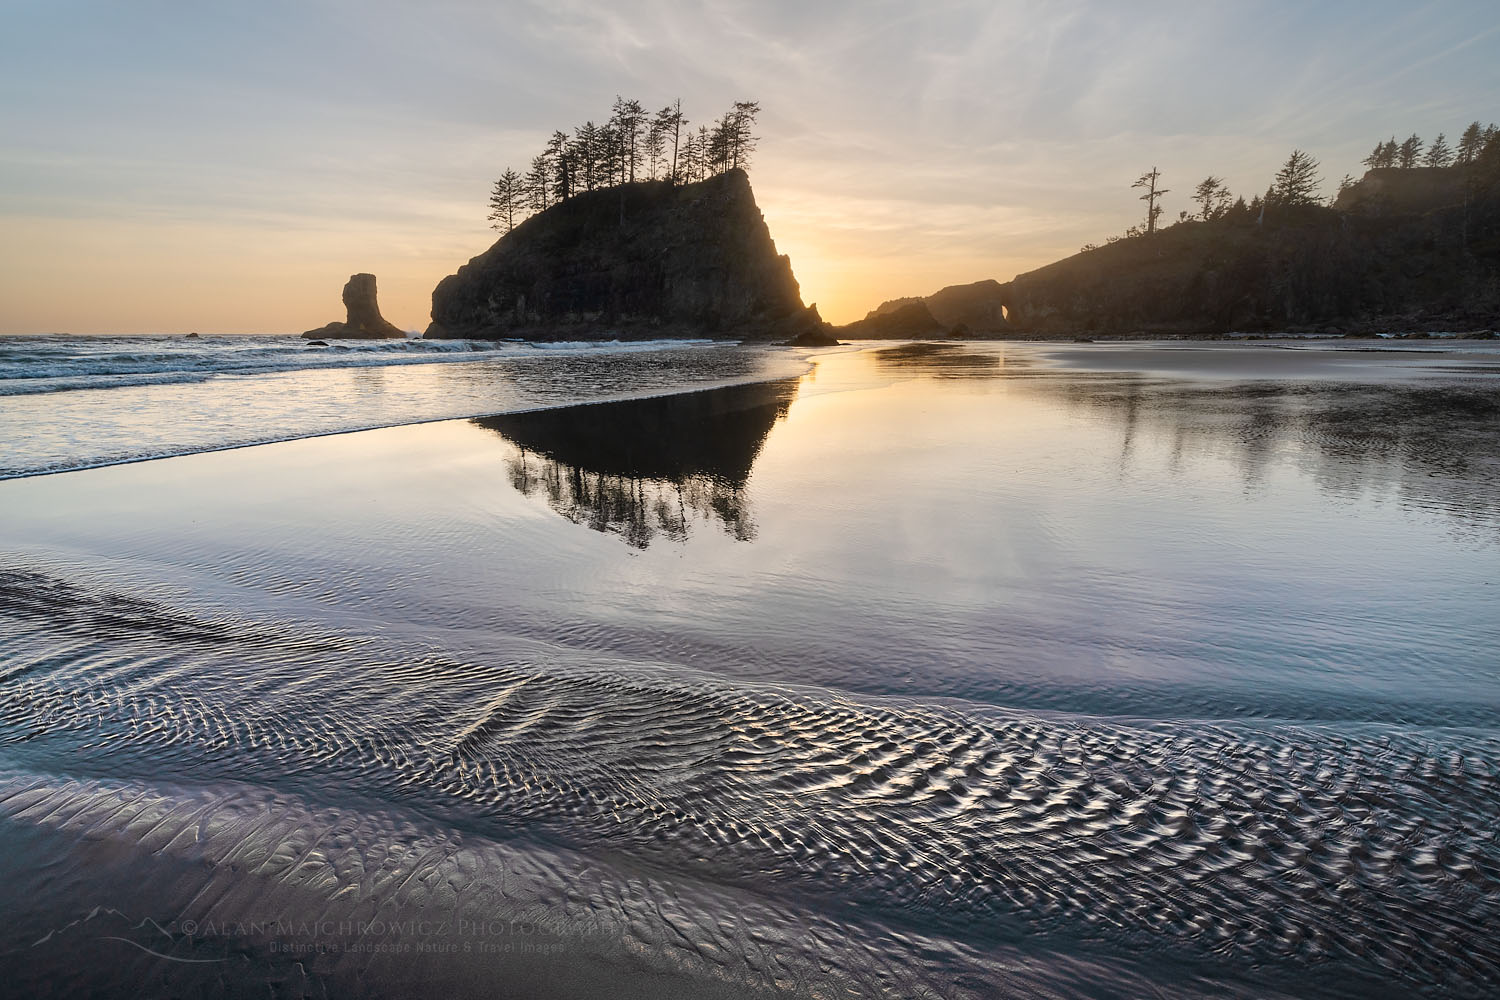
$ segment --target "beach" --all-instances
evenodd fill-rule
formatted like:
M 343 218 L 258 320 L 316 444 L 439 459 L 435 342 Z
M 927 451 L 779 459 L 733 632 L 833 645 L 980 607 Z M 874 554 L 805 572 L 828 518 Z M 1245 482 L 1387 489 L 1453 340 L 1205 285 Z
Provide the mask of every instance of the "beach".
M 1485 342 L 862 343 L 826 351 L 723 345 L 493 346 L 492 354 L 311 365 L 274 343 L 239 368 L 141 361 L 134 370 L 60 370 L 50 390 L 0 393 L 0 426 L 14 443 L 0 483 L 0 944 L 13 995 L 1482 996 L 1500 981 L 1500 350 Z

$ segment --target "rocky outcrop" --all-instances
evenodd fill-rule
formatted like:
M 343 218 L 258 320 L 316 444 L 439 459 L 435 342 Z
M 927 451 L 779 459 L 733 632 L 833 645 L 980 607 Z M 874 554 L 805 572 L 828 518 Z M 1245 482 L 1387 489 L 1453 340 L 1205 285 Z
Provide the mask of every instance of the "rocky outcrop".
M 934 317 L 922 299 L 908 299 L 893 307 L 888 303 L 881 309 L 876 310 L 861 319 L 838 329 L 841 336 L 856 339 L 916 339 L 947 336 L 949 329 Z
M 404 337 L 405 333 L 382 317 L 377 304 L 376 279 L 372 273 L 353 274 L 344 287 L 342 297 L 346 310 L 346 321 L 332 322 L 321 328 L 308 331 L 302 335 L 308 339 L 375 339 Z
M 839 328 L 840 335 L 851 338 L 874 339 L 918 339 L 940 337 L 993 336 L 1005 333 L 1010 329 L 1005 317 L 1003 286 L 992 278 L 966 284 L 948 286 L 929 296 L 892 299 L 884 302 L 863 319 Z
M 1434 167 L 1377 168 L 1367 171 L 1360 180 L 1341 190 L 1332 206 L 1337 211 L 1373 214 L 1389 211 L 1404 213 L 1422 213 L 1464 202 L 1466 184 L 1474 179 L 1471 173 L 1461 169 Z
M 743 170 L 733 170 L 701 182 L 676 187 L 664 181 L 637 182 L 579 194 L 526 220 L 485 252 L 439 283 L 433 294 L 432 321 L 426 337 L 565 339 L 691 337 L 787 338 L 826 326 L 814 311 L 804 307 L 788 258 L 778 254 Z
M 842 346 L 842 342 L 834 335 L 832 326 L 821 319 L 818 313 L 816 303 L 807 307 L 812 321 L 803 331 L 795 336 L 780 342 L 781 346 L 812 347 L 816 348 Z
M 1374 170 L 1330 207 L 1268 208 L 1263 220 L 1247 212 L 1218 222 L 1189 222 L 1094 249 L 1018 277 L 1000 289 L 1010 325 L 1021 333 L 1045 336 L 1157 334 L 1197 335 L 1243 331 L 1383 332 L 1397 330 L 1480 330 L 1500 326 L 1500 169 L 1484 167 L 1408 171 Z
M 960 327 L 974 334 L 1002 333 L 1008 329 L 1003 301 L 1002 285 L 994 279 L 984 279 L 973 283 L 947 286 L 937 292 L 919 299 L 900 299 L 881 304 L 872 315 L 889 312 L 913 301 L 920 301 L 939 324 L 950 329 Z

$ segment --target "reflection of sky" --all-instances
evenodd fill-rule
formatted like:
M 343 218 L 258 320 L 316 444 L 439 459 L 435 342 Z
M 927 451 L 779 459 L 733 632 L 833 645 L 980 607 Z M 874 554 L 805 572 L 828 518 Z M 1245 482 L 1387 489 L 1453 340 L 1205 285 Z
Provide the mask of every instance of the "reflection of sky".
M 806 297 L 836 321 L 854 318 L 882 299 L 985 277 L 1004 279 L 1131 225 L 1138 207 L 1128 182 L 1154 163 L 1166 171 L 1168 217 L 1176 216 L 1194 182 L 1212 171 L 1241 192 L 1259 192 L 1294 145 L 1322 159 L 1326 192 L 1385 135 L 1457 133 L 1500 92 L 1493 5 L 1485 2 L 1208 5 L 1020 2 L 663 4 L 654 0 L 413 4 L 382 0 L 242 5 L 25 0 L 8 8 L 0 44 L 0 212 L 8 238 L 0 246 L 0 331 L 298 331 L 337 317 L 340 284 L 356 269 L 378 273 L 385 312 L 401 327 L 424 326 L 431 286 L 489 243 L 482 203 L 503 166 L 523 167 L 549 131 L 605 116 L 616 92 L 657 107 L 680 95 L 689 116 L 703 122 L 740 97 L 762 101 L 764 143 L 754 171 L 758 196 L 782 251 L 790 253 Z
M 678 522 L 652 520 L 652 544 L 620 544 L 677 491 L 653 482 L 622 498 L 629 476 L 590 469 L 585 448 L 569 452 L 568 467 L 530 464 L 534 472 L 578 477 L 587 491 L 516 488 L 517 445 L 473 422 L 447 422 L 0 483 L 1 543 L 22 560 L 62 552 L 118 575 L 139 561 L 145 588 L 160 586 L 165 559 L 194 594 L 232 590 L 235 607 L 383 622 L 382 628 L 553 638 L 597 651 L 641 649 L 642 635 L 668 636 L 677 662 L 749 678 L 900 695 L 961 697 L 990 704 L 1171 718 L 1259 716 L 1490 725 L 1500 699 L 1493 672 L 1494 590 L 1500 563 L 1493 387 L 1474 379 L 1445 404 L 1434 379 L 1346 386 L 1312 380 L 1233 383 L 1046 368 L 1031 345 L 958 345 L 956 351 L 1013 355 L 1004 367 L 896 365 L 865 352 L 827 356 L 758 445 L 748 476 L 720 496 L 737 504 L 733 518 L 677 507 Z M 316 605 L 281 607 L 315 594 Z

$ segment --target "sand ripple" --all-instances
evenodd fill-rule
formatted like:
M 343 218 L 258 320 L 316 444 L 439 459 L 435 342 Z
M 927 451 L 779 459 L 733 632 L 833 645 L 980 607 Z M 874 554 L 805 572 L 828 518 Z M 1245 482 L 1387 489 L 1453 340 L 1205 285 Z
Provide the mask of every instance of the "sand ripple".
M 950 943 L 912 975 L 937 975 L 959 948 L 990 954 L 1007 941 L 1072 941 L 1133 962 L 1151 954 L 1278 979 L 1304 993 L 1487 993 L 1500 983 L 1500 948 L 1489 929 L 1500 922 L 1500 741 L 1490 731 L 1370 725 L 1151 723 L 836 695 L 820 689 L 734 683 L 681 667 L 535 644 L 538 655 L 478 664 L 373 638 L 339 636 L 279 623 L 195 617 L 123 595 L 81 590 L 40 574 L 0 577 L 0 759 L 28 774 L 71 774 L 76 782 L 18 778 L 5 786 L 3 813 L 28 826 L 84 826 L 156 851 L 199 822 L 192 805 L 104 789 L 140 777 L 238 783 L 326 801 L 330 788 L 354 801 L 419 811 L 459 838 L 542 837 L 571 851 L 629 857 L 649 870 L 751 896 L 773 910 L 810 900 L 827 912 L 853 912 L 896 935 L 917 927 Z M 254 844 L 214 855 L 295 882 L 308 850 L 297 827 L 256 822 Z M 732 941 L 716 944 L 703 923 L 735 917 L 706 903 L 683 930 L 662 910 L 639 931 L 733 962 L 749 961 Z M 341 892 L 339 879 L 314 886 L 325 896 Z M 363 899 L 382 896 L 379 880 L 362 888 Z

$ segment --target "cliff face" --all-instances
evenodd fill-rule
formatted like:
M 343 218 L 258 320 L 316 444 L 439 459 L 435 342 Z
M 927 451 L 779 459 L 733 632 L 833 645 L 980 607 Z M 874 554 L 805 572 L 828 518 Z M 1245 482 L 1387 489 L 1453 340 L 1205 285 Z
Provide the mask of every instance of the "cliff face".
M 1010 324 L 1019 331 L 1043 335 L 1212 332 L 1300 329 L 1364 332 L 1419 329 L 1473 330 L 1500 327 L 1500 183 L 1484 174 L 1443 167 L 1437 170 L 1373 171 L 1329 208 L 1268 209 L 1263 224 L 1253 218 L 1187 223 L 1094 249 L 1020 276 L 1001 288 Z
M 768 339 L 793 336 L 824 326 L 814 310 L 804 307 L 787 256 L 778 255 L 743 170 L 734 170 L 702 182 L 676 187 L 662 181 L 641 182 L 580 194 L 531 218 L 439 284 L 433 294 L 432 323 L 425 335 L 431 338 L 460 337 L 549 339 L 731 336 Z

